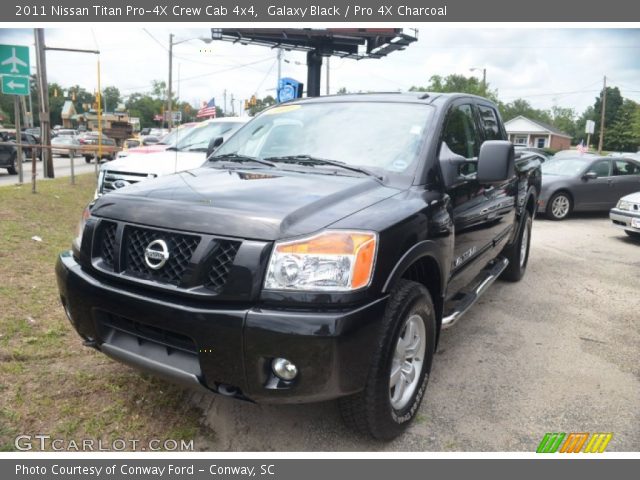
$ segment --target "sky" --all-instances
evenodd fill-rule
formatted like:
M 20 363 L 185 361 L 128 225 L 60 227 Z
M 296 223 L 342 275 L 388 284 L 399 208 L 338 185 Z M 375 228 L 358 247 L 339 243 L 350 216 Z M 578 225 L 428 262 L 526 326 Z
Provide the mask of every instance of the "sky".
M 332 58 L 330 62 L 330 93 L 343 87 L 350 91 L 396 91 L 427 84 L 431 76 L 456 74 L 481 76 L 484 68 L 490 88 L 497 89 L 499 98 L 506 102 L 522 97 L 537 108 L 548 109 L 555 105 L 574 108 L 578 114 L 593 103 L 601 88 L 605 74 L 609 85 L 618 86 L 624 96 L 640 102 L 640 29 L 520 28 L 492 28 L 477 26 L 462 28 L 424 26 L 418 27 L 418 41 L 382 59 L 355 60 Z M 173 78 L 173 93 L 196 106 L 214 97 L 218 106 L 223 106 L 225 89 L 229 111 L 232 94 L 235 99 L 274 95 L 277 78 L 276 52 L 266 47 L 238 45 L 219 41 L 205 43 L 199 38 L 210 38 L 210 28 L 158 28 L 152 25 L 146 28 L 99 25 L 94 28 L 70 27 L 45 30 L 45 44 L 50 47 L 100 49 L 102 87 L 117 86 L 123 96 L 136 92 L 150 91 L 152 80 L 168 80 L 168 44 L 170 32 L 175 35 Z M 96 57 L 88 54 L 48 51 L 47 59 L 49 81 L 67 86 L 78 84 L 91 91 L 97 87 Z M 301 52 L 285 52 L 282 64 L 282 75 L 306 82 L 306 55 Z M 33 45 L 33 29 L 0 29 L 0 44 Z M 326 93 L 325 72 L 323 65 L 322 93 Z M 31 48 L 31 65 L 35 71 L 35 56 Z

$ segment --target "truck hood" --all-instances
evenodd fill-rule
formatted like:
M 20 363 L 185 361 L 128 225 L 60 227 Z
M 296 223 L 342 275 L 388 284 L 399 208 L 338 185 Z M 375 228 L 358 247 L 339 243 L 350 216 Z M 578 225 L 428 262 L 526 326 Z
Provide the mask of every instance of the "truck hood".
M 205 162 L 206 156 L 204 152 L 186 152 L 169 150 L 159 152 L 151 153 L 131 153 L 125 157 L 114 160 L 103 165 L 102 169 L 108 171 L 134 173 L 153 174 L 160 176 L 191 169 L 199 167 Z
M 230 170 L 204 167 L 124 187 L 100 198 L 92 210 L 92 215 L 164 228 L 259 240 L 274 240 L 308 234 L 319 230 L 343 218 L 396 194 L 399 190 L 382 184 L 374 178 L 265 169 Z

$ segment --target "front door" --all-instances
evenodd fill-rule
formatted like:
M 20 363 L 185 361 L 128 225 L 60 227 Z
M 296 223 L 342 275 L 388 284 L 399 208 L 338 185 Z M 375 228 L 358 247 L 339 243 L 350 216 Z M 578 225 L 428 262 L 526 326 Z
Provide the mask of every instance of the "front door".
M 476 180 L 477 162 L 482 137 L 478 129 L 473 104 L 462 101 L 453 105 L 448 113 L 442 137 L 441 151 L 446 149 L 471 161 L 460 166 L 458 174 L 461 181 L 446 191 L 451 199 L 452 213 L 455 231 L 454 252 L 451 269 L 452 277 L 446 294 L 450 297 L 471 281 L 491 258 L 496 224 L 499 220 L 496 216 L 495 203 L 499 194 L 496 190 L 481 184 Z

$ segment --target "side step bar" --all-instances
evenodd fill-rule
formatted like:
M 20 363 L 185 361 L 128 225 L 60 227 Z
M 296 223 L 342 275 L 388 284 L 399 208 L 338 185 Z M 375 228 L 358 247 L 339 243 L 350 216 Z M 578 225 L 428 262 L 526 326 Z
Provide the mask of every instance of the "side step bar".
M 500 257 L 490 264 L 478 275 L 479 282 L 475 289 L 467 293 L 456 302 L 454 309 L 443 317 L 442 324 L 442 328 L 449 328 L 458 321 L 479 298 L 507 267 L 509 262 L 506 258 Z

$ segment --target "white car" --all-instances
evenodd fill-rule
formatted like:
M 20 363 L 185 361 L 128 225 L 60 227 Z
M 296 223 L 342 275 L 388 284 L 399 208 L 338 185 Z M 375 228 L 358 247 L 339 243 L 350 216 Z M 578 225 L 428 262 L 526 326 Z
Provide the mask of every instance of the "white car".
M 202 122 L 194 127 L 174 146 L 163 151 L 149 154 L 143 153 L 133 153 L 123 158 L 119 158 L 102 166 L 100 172 L 95 197 L 99 196 L 141 181 L 200 167 L 206 161 L 206 154 L 210 141 L 219 137 L 223 137 L 225 141 L 250 119 L 246 117 L 223 117 Z
M 636 192 L 621 198 L 613 209 L 610 210 L 610 218 L 614 226 L 624 230 L 627 235 L 631 237 L 640 239 L 640 192 Z

